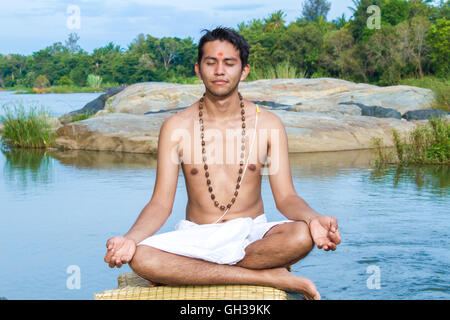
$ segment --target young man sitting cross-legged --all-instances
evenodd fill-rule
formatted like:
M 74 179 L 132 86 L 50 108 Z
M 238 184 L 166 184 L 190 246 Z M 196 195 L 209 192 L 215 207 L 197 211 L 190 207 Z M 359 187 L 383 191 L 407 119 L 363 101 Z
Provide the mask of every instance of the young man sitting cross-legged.
M 246 78 L 250 70 L 248 63 L 249 47 L 245 39 L 236 32 L 227 28 L 217 28 L 206 33 L 199 42 L 198 55 L 195 71 L 204 84 L 206 92 L 201 99 L 190 106 L 165 120 L 160 130 L 158 149 L 156 182 L 151 200 L 143 209 L 135 223 L 124 236 L 117 236 L 108 240 L 105 261 L 111 267 L 120 267 L 126 263 L 139 275 L 153 283 L 172 285 L 241 284 L 263 285 L 300 293 L 307 299 L 320 299 L 320 295 L 312 281 L 292 274 L 285 268 L 304 258 L 315 246 L 326 251 L 334 250 L 341 241 L 336 218 L 316 213 L 297 195 L 293 185 L 289 164 L 287 135 L 282 120 L 272 112 L 262 109 L 242 97 L 238 91 L 239 82 Z M 185 220 L 180 221 L 175 231 L 154 235 L 167 220 L 172 210 L 180 165 L 184 174 L 188 199 Z M 264 169 L 268 175 L 277 209 L 288 219 L 283 221 L 267 222 L 261 195 L 261 180 Z

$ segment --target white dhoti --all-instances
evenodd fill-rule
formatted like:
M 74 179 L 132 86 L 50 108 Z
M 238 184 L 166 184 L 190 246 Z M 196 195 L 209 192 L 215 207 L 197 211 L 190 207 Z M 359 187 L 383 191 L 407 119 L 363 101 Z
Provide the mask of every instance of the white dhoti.
M 169 232 L 152 236 L 141 241 L 138 245 L 147 245 L 168 252 L 189 257 L 196 258 L 220 264 L 235 264 L 244 258 L 245 254 L 245 248 L 250 244 L 263 238 L 267 231 L 276 225 L 288 222 L 292 222 L 292 220 L 287 220 L 272 222 L 268 222 L 264 213 L 253 219 L 249 217 L 233 219 L 223 223 L 211 224 L 199 224 L 186 220 L 181 220 L 176 226 L 174 231 Z

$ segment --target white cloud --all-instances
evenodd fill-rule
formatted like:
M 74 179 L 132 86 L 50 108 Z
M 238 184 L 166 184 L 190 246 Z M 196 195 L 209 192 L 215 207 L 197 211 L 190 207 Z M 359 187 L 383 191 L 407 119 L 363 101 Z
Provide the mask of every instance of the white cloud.
M 0 0 L 0 53 L 11 52 L 24 53 L 28 54 L 58 41 L 64 42 L 70 32 L 77 32 L 80 36 L 80 44 L 85 50 L 90 51 L 106 44 L 111 41 L 125 48 L 139 33 L 150 34 L 155 37 L 174 36 L 182 38 L 191 37 L 197 42 L 200 37 L 202 28 L 211 29 L 218 25 L 236 27 L 238 23 L 258 19 L 266 18 L 271 13 L 278 10 L 285 12 L 287 22 L 295 21 L 301 14 L 302 0 L 233 0 L 214 1 L 210 0 L 57 0 Z M 68 15 L 67 10 L 68 5 L 78 5 L 81 10 L 81 30 L 68 30 L 66 23 Z M 347 6 L 353 5 L 351 0 L 333 0 L 329 20 L 348 12 Z M 28 43 L 31 49 L 24 51 Z M 36 48 L 37 40 L 41 44 Z M 350 15 L 346 14 L 348 20 Z

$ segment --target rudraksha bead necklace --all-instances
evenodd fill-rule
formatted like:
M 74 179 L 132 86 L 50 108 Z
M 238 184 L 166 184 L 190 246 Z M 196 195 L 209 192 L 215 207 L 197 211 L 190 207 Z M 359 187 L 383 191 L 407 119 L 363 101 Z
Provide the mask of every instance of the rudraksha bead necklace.
M 204 166 L 206 181 L 210 195 L 215 207 L 218 207 L 222 212 L 226 209 L 230 209 L 235 202 L 239 192 L 238 191 L 241 183 L 244 163 L 245 151 L 245 130 L 246 126 L 245 121 L 245 108 L 242 95 L 239 92 L 238 94 L 240 101 L 241 111 L 242 129 L 241 148 L 240 161 L 239 176 L 238 176 L 234 194 L 231 200 L 226 206 L 222 204 L 222 205 L 217 201 L 213 190 L 207 163 L 206 151 L 204 137 L 203 111 L 203 105 L 205 94 L 200 98 L 199 103 L 199 120 L 201 135 L 202 155 L 202 159 Z

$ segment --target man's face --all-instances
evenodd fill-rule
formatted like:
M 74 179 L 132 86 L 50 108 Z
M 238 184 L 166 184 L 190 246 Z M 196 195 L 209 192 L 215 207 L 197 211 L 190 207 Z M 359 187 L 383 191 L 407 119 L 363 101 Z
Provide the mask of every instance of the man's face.
M 238 86 L 240 81 L 243 81 L 247 76 L 250 69 L 248 65 L 242 70 L 242 65 L 238 50 L 228 41 L 215 40 L 206 43 L 203 47 L 203 56 L 199 66 L 196 62 L 195 69 L 198 76 L 204 83 L 207 91 L 213 95 L 219 97 L 226 97 L 233 93 Z

